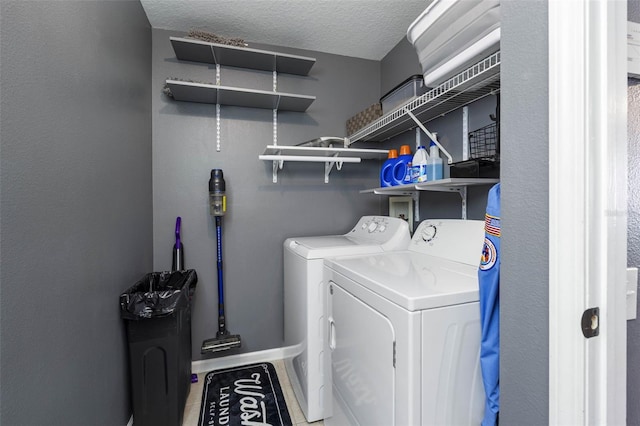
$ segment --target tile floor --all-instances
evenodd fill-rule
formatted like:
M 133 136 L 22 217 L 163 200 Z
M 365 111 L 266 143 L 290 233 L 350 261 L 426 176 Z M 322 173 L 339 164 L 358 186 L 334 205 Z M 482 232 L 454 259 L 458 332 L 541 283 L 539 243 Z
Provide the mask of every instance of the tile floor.
M 291 419 L 294 425 L 302 425 L 323 426 L 323 421 L 307 423 L 303 413 L 294 395 L 283 361 L 279 360 L 277 361 L 270 361 L 275 367 L 281 387 L 283 391 Z M 203 389 L 203 384 L 205 373 L 198 373 L 198 382 L 192 384 L 185 408 L 183 420 L 183 426 L 197 426 L 199 418 L 199 414 Z

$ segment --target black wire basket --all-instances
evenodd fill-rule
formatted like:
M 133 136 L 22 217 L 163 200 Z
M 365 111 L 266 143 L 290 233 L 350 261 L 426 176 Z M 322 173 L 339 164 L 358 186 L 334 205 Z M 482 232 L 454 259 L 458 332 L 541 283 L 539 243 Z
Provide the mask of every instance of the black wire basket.
M 488 125 L 468 133 L 469 149 L 469 159 L 461 162 L 453 163 L 450 167 L 450 178 L 499 178 L 500 172 L 500 159 L 499 124 L 495 122 Z
M 499 161 L 500 152 L 499 147 L 499 139 L 497 122 L 496 124 L 495 122 L 488 125 L 468 133 L 469 137 L 470 159 L 493 161 Z

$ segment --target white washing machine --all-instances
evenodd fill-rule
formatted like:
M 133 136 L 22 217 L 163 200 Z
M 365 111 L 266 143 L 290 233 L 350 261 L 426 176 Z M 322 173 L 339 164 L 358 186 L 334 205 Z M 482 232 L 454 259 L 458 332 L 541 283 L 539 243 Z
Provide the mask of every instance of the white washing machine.
M 324 385 L 324 359 L 323 350 L 326 333 L 325 302 L 326 286 L 323 282 L 323 262 L 326 257 L 376 253 L 406 249 L 410 241 L 409 225 L 402 219 L 380 216 L 363 216 L 351 231 L 343 235 L 291 238 L 284 241 L 284 327 L 285 345 L 289 347 L 290 353 L 285 359 L 285 366 L 295 394 L 306 418 L 310 422 L 322 419 L 331 414 L 330 407 L 325 407 L 325 401 L 331 401 L 331 388 Z
M 481 331 L 477 273 L 484 240 L 484 221 L 458 220 L 425 220 L 417 229 L 407 250 L 379 254 L 334 258 L 325 260 L 324 278 L 328 286 L 326 297 L 328 334 L 325 351 L 326 383 L 332 383 L 332 417 L 325 419 L 325 425 L 402 425 L 478 425 L 482 421 L 484 409 L 484 393 L 479 362 Z

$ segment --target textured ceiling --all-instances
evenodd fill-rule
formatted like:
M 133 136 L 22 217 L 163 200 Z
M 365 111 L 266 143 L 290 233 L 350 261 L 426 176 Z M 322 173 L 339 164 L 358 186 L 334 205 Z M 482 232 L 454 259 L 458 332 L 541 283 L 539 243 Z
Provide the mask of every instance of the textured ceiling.
M 248 42 L 262 43 L 303 49 L 374 60 L 380 60 L 399 42 L 406 36 L 407 28 L 433 0 L 200 0 L 141 0 L 142 5 L 153 28 L 174 30 L 186 32 L 192 29 L 204 30 L 228 38 L 242 38 Z

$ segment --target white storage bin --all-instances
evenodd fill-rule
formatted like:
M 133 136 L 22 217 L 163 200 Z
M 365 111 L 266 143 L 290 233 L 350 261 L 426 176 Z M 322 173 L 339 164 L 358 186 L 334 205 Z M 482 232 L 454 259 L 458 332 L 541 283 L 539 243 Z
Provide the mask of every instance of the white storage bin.
M 436 86 L 474 63 L 499 50 L 500 32 L 500 0 L 435 0 L 410 26 L 407 33 L 407 38 L 415 47 L 422 67 L 425 86 Z

